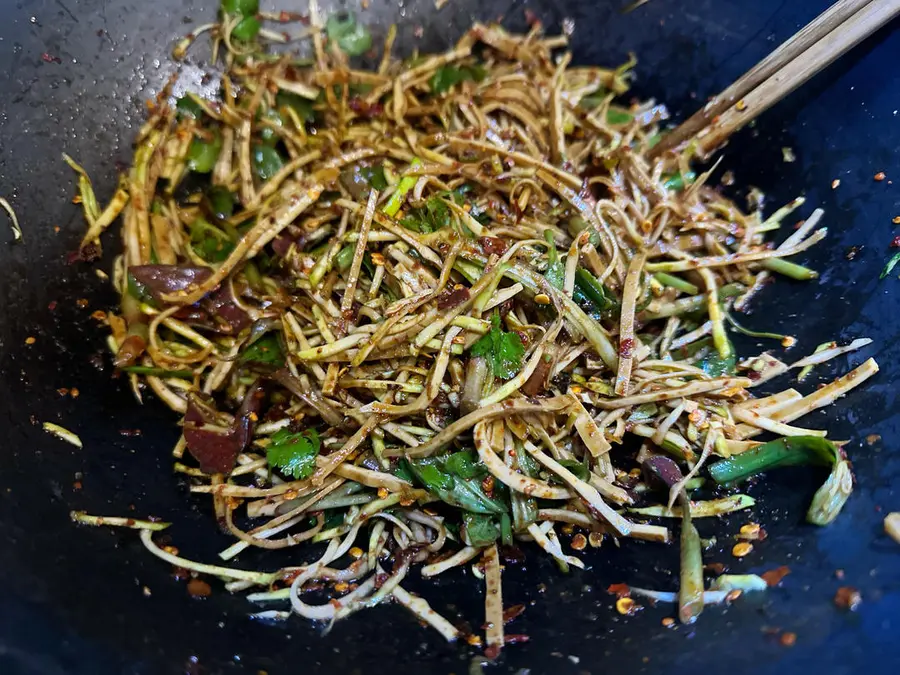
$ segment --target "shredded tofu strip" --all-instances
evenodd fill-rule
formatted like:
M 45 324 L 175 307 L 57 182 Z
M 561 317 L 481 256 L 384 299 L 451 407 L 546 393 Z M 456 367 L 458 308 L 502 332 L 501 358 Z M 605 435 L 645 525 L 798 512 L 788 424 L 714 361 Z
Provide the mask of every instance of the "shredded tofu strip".
M 485 612 L 486 624 L 486 645 L 497 652 L 504 646 L 504 632 L 503 607 L 501 581 L 501 570 L 497 545 L 495 543 L 485 550 L 483 559 L 486 587 Z
M 642 252 L 634 256 L 630 263 L 626 274 L 621 309 L 619 344 L 619 358 L 614 390 L 617 395 L 624 396 L 628 394 L 629 386 L 634 359 L 635 344 L 634 319 L 636 303 L 641 289 L 641 274 L 646 258 L 646 253 Z

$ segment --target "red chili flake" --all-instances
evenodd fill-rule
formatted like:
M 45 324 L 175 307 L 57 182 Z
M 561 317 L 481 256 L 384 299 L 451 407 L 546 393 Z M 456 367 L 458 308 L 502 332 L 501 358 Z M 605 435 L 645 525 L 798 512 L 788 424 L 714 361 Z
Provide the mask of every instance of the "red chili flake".
M 194 598 L 203 598 L 208 597 L 212 594 L 212 590 L 209 584 L 201 579 L 195 578 L 188 581 L 187 590 L 189 595 Z
M 796 644 L 797 637 L 796 633 L 790 632 L 786 632 L 781 635 L 779 641 L 783 647 L 792 647 Z
M 844 586 L 839 588 L 834 597 L 834 604 L 839 608 L 844 610 L 855 611 L 858 607 L 862 600 L 861 595 L 856 588 L 848 586 Z
M 766 582 L 769 587 L 777 586 L 782 580 L 786 576 L 792 572 L 788 566 L 780 566 L 780 567 L 764 572 L 761 576 Z
M 47 52 L 43 52 L 41 56 L 42 60 L 47 63 L 55 63 L 60 64 L 62 61 L 60 57 L 54 56 Z
M 507 246 L 503 239 L 494 237 L 482 237 L 478 239 L 478 243 L 485 255 L 502 255 L 507 251 Z
M 54 300 L 49 303 L 48 302 L 48 307 L 47 307 L 49 311 L 55 311 L 56 308 L 58 304 L 57 301 Z
M 874 180 L 879 182 L 885 180 L 886 176 L 884 172 L 878 172 L 873 176 Z
M 899 236 L 894 237 L 891 242 L 890 247 L 895 248 L 900 248 L 900 235 L 897 235 Z
M 630 588 L 627 584 L 621 583 L 616 584 L 612 584 L 607 588 L 607 592 L 615 595 L 618 597 L 630 597 Z
M 525 610 L 525 604 L 519 604 L 508 608 L 503 612 L 503 621 L 505 625 L 510 622 L 522 614 Z
M 619 350 L 619 355 L 624 358 L 628 358 L 632 356 L 633 351 L 635 343 L 633 339 L 627 338 L 620 341 Z
M 364 99 L 358 96 L 353 96 L 348 101 L 348 106 L 352 111 L 361 116 L 371 118 L 381 116 L 384 112 L 384 108 L 382 104 L 376 102 L 371 104 L 367 103 Z
M 462 285 L 458 285 L 452 289 L 448 289 L 438 297 L 437 304 L 438 309 L 442 311 L 451 308 L 458 306 L 470 298 L 470 294 L 468 289 Z

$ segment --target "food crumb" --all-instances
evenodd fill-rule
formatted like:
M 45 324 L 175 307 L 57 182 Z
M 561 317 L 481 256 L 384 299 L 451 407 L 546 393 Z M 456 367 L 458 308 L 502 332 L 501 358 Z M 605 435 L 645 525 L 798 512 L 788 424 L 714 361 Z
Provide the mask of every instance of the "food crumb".
M 571 547 L 577 551 L 581 551 L 585 549 L 587 545 L 587 540 L 584 535 L 579 533 L 573 536 L 571 543 Z
M 615 603 L 618 613 L 622 615 L 632 616 L 643 608 L 642 606 L 637 604 L 631 597 L 619 597 Z
M 84 298 L 81 298 L 76 301 L 77 306 L 80 308 L 85 308 L 87 307 L 89 303 L 88 299 Z
M 664 617 L 661 622 L 662 626 L 666 628 L 670 628 L 674 627 L 675 623 L 675 620 L 671 617 Z
M 142 592 L 145 597 L 151 597 L 152 593 L 150 588 L 147 586 L 143 586 Z
M 896 216 L 892 218 L 892 222 L 895 224 L 900 224 L 900 216 Z
M 834 604 L 839 608 L 844 610 L 855 611 L 858 607 L 862 600 L 861 595 L 856 588 L 848 586 L 844 586 L 839 588 L 834 597 Z
M 601 547 L 603 540 L 603 534 L 596 532 L 591 532 L 588 537 L 588 541 L 591 547 L 596 548 Z
M 212 590 L 209 584 L 201 579 L 197 578 L 193 578 L 188 582 L 187 587 L 188 594 L 192 597 L 197 598 L 201 598 L 210 597 Z
M 835 578 L 839 579 L 840 580 L 844 579 L 845 575 L 845 573 L 843 569 L 838 569 L 836 570 L 835 571 Z
M 834 179 L 831 184 L 831 189 L 835 189 L 839 187 L 841 183 L 840 179 Z
M 35 344 L 36 340 L 36 338 L 32 336 L 28 336 L 25 340 L 25 344 L 27 345 L 31 345 Z
M 796 156 L 792 148 L 788 147 L 782 147 L 782 151 L 783 161 L 787 163 L 792 163 L 796 161 Z
M 885 180 L 886 176 L 884 172 L 878 172 L 873 176 L 874 180 L 880 182 L 884 180 Z
M 732 555 L 736 557 L 744 557 L 750 553 L 753 549 L 753 545 L 748 542 L 738 542 L 732 549 Z
M 797 637 L 796 633 L 790 632 L 786 632 L 781 635 L 779 640 L 782 646 L 787 647 L 792 647 L 796 644 Z
M 866 442 L 870 447 L 881 440 L 881 436 L 878 434 L 870 434 L 865 437 Z

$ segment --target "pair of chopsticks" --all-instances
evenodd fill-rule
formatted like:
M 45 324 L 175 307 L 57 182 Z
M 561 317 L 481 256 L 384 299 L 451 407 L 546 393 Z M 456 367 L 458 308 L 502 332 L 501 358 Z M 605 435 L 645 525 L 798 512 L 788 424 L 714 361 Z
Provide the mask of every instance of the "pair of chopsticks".
M 736 131 L 807 81 L 838 58 L 900 14 L 900 0 L 839 0 L 780 46 L 767 57 L 717 96 L 685 122 L 663 138 L 650 152 L 652 158 L 690 141 L 696 143 L 696 153 L 702 157 L 708 156 L 722 145 Z

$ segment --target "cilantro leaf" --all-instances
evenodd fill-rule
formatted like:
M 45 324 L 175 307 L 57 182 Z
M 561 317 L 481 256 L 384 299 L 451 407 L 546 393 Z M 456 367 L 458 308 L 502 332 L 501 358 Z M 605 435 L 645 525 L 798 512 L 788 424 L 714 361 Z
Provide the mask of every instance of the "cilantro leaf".
M 244 363 L 251 363 L 276 366 L 281 367 L 285 365 L 285 358 L 281 346 L 275 333 L 270 333 L 265 335 L 245 349 L 240 357 L 240 361 Z
M 372 188 L 380 191 L 385 190 L 388 186 L 388 182 L 385 175 L 383 165 L 376 165 L 374 166 L 365 166 L 360 168 L 359 171 L 360 175 L 365 179 Z
M 297 480 L 309 477 L 316 468 L 316 459 L 321 447 L 319 436 L 313 428 L 300 433 L 294 433 L 285 428 L 278 431 L 270 437 L 270 443 L 266 449 L 267 458 L 270 466 L 278 469 L 286 476 L 291 476 Z
M 446 202 L 438 196 L 428 198 L 424 206 L 410 210 L 408 214 L 401 220 L 401 224 L 408 229 L 428 234 L 450 225 L 451 219 L 450 209 Z
M 498 515 L 506 511 L 505 503 L 498 498 L 500 492 L 495 486 L 495 492 L 490 495 L 486 493 L 482 483 L 482 476 L 486 473 L 483 468 L 473 464 L 464 468 L 470 477 L 463 477 L 452 473 L 459 468 L 468 461 L 451 454 L 449 458 L 441 457 L 405 460 L 405 465 L 415 477 L 417 483 L 444 502 L 451 505 L 472 513 Z M 447 459 L 451 460 L 451 466 L 447 466 Z
M 482 547 L 489 546 L 501 536 L 501 532 L 496 521 L 491 516 L 475 513 L 465 512 L 463 515 L 464 531 L 465 539 L 470 546 L 477 547 Z
M 626 111 L 611 107 L 607 113 L 607 123 L 614 125 L 622 125 L 631 122 L 634 118 L 634 116 Z
M 440 68 L 433 74 L 429 81 L 429 85 L 432 93 L 437 94 L 443 93 L 460 83 L 466 81 L 482 81 L 486 75 L 486 71 L 484 67 L 479 65 L 465 66 L 448 65 Z
M 510 379 L 520 371 L 525 350 L 520 337 L 515 333 L 503 331 L 500 326 L 500 320 L 499 313 L 495 312 L 491 317 L 492 326 L 489 332 L 472 345 L 471 355 L 485 357 L 492 370 L 493 375 L 502 379 Z

